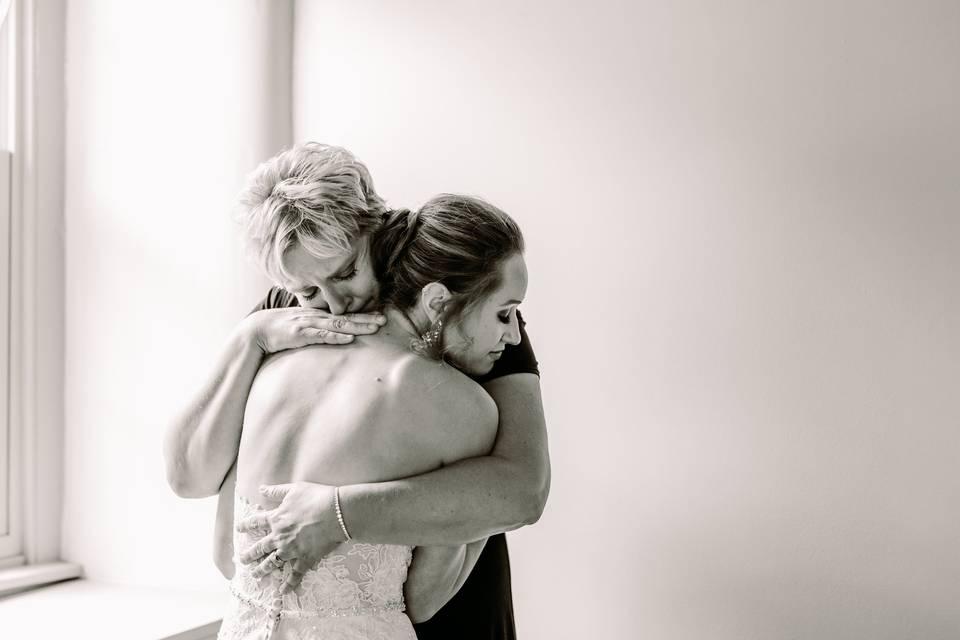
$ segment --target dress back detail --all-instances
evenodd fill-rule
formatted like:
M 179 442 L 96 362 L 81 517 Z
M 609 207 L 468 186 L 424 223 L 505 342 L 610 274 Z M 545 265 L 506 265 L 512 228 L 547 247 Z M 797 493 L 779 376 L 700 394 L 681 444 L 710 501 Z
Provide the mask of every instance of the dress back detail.
M 235 574 L 230 586 L 233 596 L 229 610 L 222 624 L 218 640 L 234 640 L 253 638 L 291 639 L 336 638 L 346 640 L 365 638 L 389 640 L 415 638 L 412 625 L 404 613 L 403 587 L 412 557 L 412 546 L 369 544 L 353 541 L 344 543 L 306 572 L 297 588 L 281 597 L 280 588 L 292 567 L 286 564 L 261 578 L 251 576 L 253 566 L 240 563 L 236 554 L 265 536 L 264 532 L 234 532 Z M 234 523 L 263 509 L 237 494 L 235 500 Z

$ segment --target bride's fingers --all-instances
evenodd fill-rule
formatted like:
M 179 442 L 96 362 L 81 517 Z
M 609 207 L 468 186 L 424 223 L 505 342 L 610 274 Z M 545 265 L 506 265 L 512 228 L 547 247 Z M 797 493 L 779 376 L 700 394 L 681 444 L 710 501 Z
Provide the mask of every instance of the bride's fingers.
M 270 529 L 269 520 L 266 512 L 254 514 L 244 519 L 237 524 L 236 528 L 238 532 L 248 532 L 269 531 Z
M 258 561 L 276 549 L 276 543 L 271 536 L 267 536 L 258 541 L 239 556 L 240 561 L 245 564 L 250 564 Z

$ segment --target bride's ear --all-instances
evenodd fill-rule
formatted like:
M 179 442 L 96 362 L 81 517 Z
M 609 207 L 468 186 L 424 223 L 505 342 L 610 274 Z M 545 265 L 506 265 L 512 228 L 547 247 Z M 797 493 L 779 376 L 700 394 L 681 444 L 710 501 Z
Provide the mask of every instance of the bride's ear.
M 432 282 L 423 287 L 420 296 L 420 306 L 422 310 L 427 316 L 431 325 L 440 317 L 445 306 L 450 302 L 452 295 L 445 285 L 438 282 Z

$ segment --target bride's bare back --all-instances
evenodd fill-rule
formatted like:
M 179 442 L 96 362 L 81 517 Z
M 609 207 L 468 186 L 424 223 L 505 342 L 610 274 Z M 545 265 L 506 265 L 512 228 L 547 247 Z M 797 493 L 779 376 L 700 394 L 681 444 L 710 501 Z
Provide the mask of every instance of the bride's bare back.
M 409 349 L 409 338 L 388 328 L 377 335 L 360 338 L 353 344 L 333 349 L 321 346 L 281 352 L 268 358 L 262 365 L 249 394 L 237 466 L 237 493 L 254 503 L 264 503 L 257 490 L 260 485 L 304 481 L 340 485 L 389 480 L 420 474 L 462 458 L 485 455 L 492 447 L 497 425 L 497 406 L 481 387 L 454 368 L 416 355 Z
M 454 368 L 422 358 L 409 351 L 409 337 L 386 328 L 378 334 L 335 349 L 319 346 L 281 352 L 269 357 L 261 366 L 249 393 L 236 470 L 236 515 L 246 518 L 266 506 L 258 491 L 259 485 L 306 481 L 337 485 L 394 479 L 419 474 L 462 458 L 483 455 L 491 449 L 497 425 L 497 407 L 481 387 Z M 281 597 L 281 583 L 288 578 L 288 566 L 264 576 L 254 576 L 249 567 L 239 566 L 230 584 L 235 596 L 221 632 L 222 638 L 246 638 L 251 630 L 272 628 L 283 637 L 299 633 L 305 637 L 378 637 L 413 640 L 416 634 L 404 613 L 404 587 L 411 559 L 411 547 L 399 545 L 375 545 L 352 541 L 340 545 L 306 573 L 298 587 Z M 426 547 L 417 549 L 409 574 L 415 593 L 423 593 L 424 606 L 438 608 L 459 588 L 480 552 L 483 542 L 462 547 Z M 239 549 L 251 546 L 263 534 L 232 533 Z

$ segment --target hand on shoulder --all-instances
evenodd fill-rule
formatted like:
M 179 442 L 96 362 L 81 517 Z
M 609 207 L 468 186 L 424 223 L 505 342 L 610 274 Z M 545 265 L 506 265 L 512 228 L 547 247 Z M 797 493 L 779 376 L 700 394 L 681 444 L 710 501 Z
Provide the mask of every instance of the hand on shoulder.
M 379 330 L 385 321 L 384 316 L 377 314 L 352 314 L 344 316 L 334 316 L 327 311 L 298 307 L 259 310 L 248 316 L 240 326 L 240 331 L 265 354 L 316 344 L 345 344 L 353 341 L 354 336 L 372 334 Z

